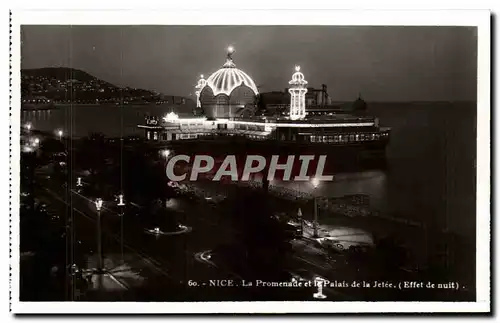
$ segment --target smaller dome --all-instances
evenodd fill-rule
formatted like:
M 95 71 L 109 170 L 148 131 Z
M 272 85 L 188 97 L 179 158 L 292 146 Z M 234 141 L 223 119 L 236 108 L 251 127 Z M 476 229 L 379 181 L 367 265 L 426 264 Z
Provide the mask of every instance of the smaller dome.
M 208 82 L 204 79 L 204 75 L 202 75 L 204 74 L 200 75 L 200 79 L 198 81 L 197 85 L 194 87 L 198 90 L 200 90 L 204 88 L 207 83 Z

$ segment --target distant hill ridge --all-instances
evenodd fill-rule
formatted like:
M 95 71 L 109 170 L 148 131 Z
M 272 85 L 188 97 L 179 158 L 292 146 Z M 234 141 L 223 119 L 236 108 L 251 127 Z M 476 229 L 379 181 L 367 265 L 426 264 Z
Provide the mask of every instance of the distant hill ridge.
M 35 76 L 51 78 L 56 79 L 62 81 L 67 81 L 73 79 L 73 80 L 84 81 L 99 80 L 97 77 L 93 76 L 86 72 L 81 70 L 72 68 L 64 67 L 44 67 L 46 68 L 24 69 L 21 70 L 21 76 Z M 101 81 L 111 85 L 110 83 L 102 80 Z
M 43 67 L 45 68 L 25 69 L 21 69 L 21 87 L 22 97 L 29 98 L 38 96 L 53 100 L 55 102 L 67 103 L 71 102 L 78 103 L 121 103 L 125 104 L 144 103 L 162 103 L 183 104 L 190 99 L 179 96 L 164 95 L 157 92 L 143 89 L 127 87 L 120 87 L 98 78 L 84 71 L 78 69 L 67 67 Z

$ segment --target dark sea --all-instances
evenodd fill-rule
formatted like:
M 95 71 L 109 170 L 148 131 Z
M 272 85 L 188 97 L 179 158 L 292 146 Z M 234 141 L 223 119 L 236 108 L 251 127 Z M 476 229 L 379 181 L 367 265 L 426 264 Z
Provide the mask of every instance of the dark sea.
M 476 219 L 476 165 L 476 103 L 374 103 L 369 105 L 369 114 L 379 117 L 381 125 L 392 128 L 391 140 L 387 150 L 388 168 L 382 171 L 373 170 L 335 175 L 334 182 L 323 182 L 316 193 L 325 196 L 340 196 L 348 194 L 369 194 L 371 206 L 381 211 L 395 214 L 399 217 L 421 222 L 456 233 L 470 241 L 475 241 Z M 48 111 L 23 111 L 22 122 L 31 122 L 34 128 L 45 131 L 52 131 L 59 128 L 75 137 L 82 137 L 91 132 L 101 132 L 108 136 L 143 135 L 136 125 L 142 123 L 145 115 L 162 115 L 171 111 L 172 107 L 152 106 L 129 106 L 121 108 L 114 106 L 74 106 L 70 107 L 61 107 Z M 287 182 L 285 185 L 304 191 L 313 190 L 304 183 Z

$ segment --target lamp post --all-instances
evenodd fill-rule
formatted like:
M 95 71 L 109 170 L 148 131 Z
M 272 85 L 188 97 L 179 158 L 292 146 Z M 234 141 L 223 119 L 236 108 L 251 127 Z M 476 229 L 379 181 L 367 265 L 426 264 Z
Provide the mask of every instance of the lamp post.
M 77 182 L 76 186 L 78 187 L 82 187 L 83 186 L 81 181 L 82 179 L 83 178 L 79 177 L 77 178 Z
M 120 206 L 125 206 L 125 204 L 123 200 L 124 196 L 125 195 L 122 194 L 118 195 L 119 201 L 117 205 Z
M 119 194 L 118 197 L 119 200 L 117 205 L 119 206 L 120 210 L 120 226 L 121 232 L 120 230 L 121 243 L 120 248 L 121 246 L 121 258 L 122 264 L 124 261 L 124 247 L 123 249 L 124 243 L 123 224 L 124 211 L 123 209 L 125 205 L 124 200 L 123 202 L 124 196 L 123 194 Z
M 98 262 L 98 266 L 97 271 L 100 273 L 104 272 L 103 271 L 103 259 L 102 250 L 101 229 L 101 214 L 100 214 L 103 203 L 103 201 L 101 198 L 97 198 L 95 202 L 95 204 L 97 212 L 97 244 Z
M 63 131 L 62 130 L 58 130 L 57 133 L 58 137 L 59 135 L 59 140 L 62 140 Z
M 313 195 L 314 207 L 314 222 L 313 224 L 314 232 L 313 234 L 314 238 L 318 238 L 318 212 L 317 199 L 316 194 Z M 314 191 L 316 191 L 316 189 L 319 185 L 319 181 L 317 178 L 313 178 L 311 182 L 314 188 Z
M 324 284 L 326 280 L 320 277 L 315 277 L 314 282 L 317 288 L 317 292 L 313 294 L 313 297 L 317 299 L 325 299 L 326 297 L 326 295 L 324 295 L 323 290 Z

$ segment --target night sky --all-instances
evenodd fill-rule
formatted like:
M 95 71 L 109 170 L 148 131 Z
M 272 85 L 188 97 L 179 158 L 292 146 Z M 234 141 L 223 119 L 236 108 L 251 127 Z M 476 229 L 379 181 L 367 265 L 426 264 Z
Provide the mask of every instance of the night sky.
M 271 26 L 23 26 L 22 31 L 22 68 L 32 68 L 62 66 L 80 69 L 116 85 L 127 86 L 156 90 L 164 94 L 188 96 L 194 92 L 193 88 L 200 74 L 209 75 L 219 69 L 225 60 L 225 47 L 233 45 L 236 51 L 233 57 L 237 66 L 251 76 L 262 92 L 285 89 L 294 71 L 294 65 L 299 64 L 310 86 L 319 88 L 322 83 L 328 85 L 328 92 L 334 101 L 351 101 L 357 98 L 359 92 L 366 101 L 449 101 L 476 100 L 476 82 L 477 30 L 471 27 L 393 27 Z

